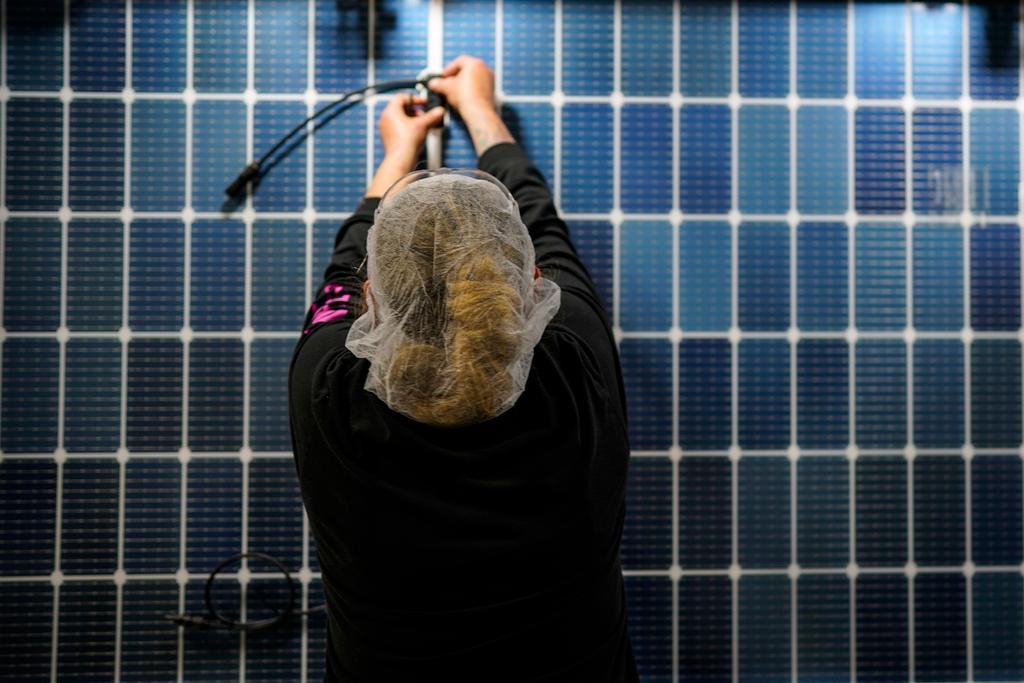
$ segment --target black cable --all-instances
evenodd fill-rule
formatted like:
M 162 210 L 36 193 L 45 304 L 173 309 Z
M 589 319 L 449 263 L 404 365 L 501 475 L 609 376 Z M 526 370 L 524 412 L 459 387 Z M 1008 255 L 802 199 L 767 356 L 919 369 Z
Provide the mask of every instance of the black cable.
M 189 628 L 227 630 L 248 633 L 273 628 L 296 616 L 305 616 L 326 610 L 326 605 L 322 604 L 305 610 L 296 611 L 295 606 L 297 586 L 294 579 L 284 564 L 272 556 L 259 552 L 238 553 L 224 560 L 214 568 L 208 576 L 204 588 L 204 603 L 207 611 L 205 615 L 184 614 L 168 614 L 163 617 L 179 626 Z M 223 615 L 214 606 L 212 598 L 212 587 L 216 576 L 231 564 L 249 558 L 262 560 L 274 566 L 286 579 L 289 591 L 289 597 L 287 605 L 272 617 L 258 620 L 241 622 Z
M 307 117 L 281 138 L 261 156 L 246 166 L 229 186 L 224 190 L 228 196 L 233 198 L 239 195 L 247 184 L 258 178 L 268 160 L 311 122 L 315 122 L 333 110 L 338 109 L 334 114 L 323 121 L 324 124 L 344 109 L 340 105 L 345 103 L 351 98 L 362 95 L 380 93 L 409 88 L 415 88 L 420 85 L 424 85 L 437 74 L 431 74 L 420 79 L 385 81 L 369 85 L 346 93 L 337 99 L 325 105 L 313 114 Z

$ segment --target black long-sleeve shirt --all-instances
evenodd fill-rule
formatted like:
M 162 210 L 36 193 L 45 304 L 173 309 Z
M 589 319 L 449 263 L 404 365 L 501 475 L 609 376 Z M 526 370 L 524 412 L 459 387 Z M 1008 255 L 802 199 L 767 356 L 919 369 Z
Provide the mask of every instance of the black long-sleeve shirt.
M 327 681 L 341 681 L 636 681 L 637 675 L 627 629 L 625 595 L 619 559 L 628 457 L 624 392 L 615 344 L 600 299 L 558 216 L 544 178 L 516 143 L 501 143 L 485 151 L 478 166 L 501 180 L 513 194 L 535 245 L 537 266 L 562 288 L 561 307 L 538 343 L 526 388 L 512 409 L 486 422 L 449 430 L 425 425 L 397 413 L 364 388 L 369 364 L 344 348 L 348 330 L 361 309 L 362 264 L 377 198 L 367 198 L 338 231 L 333 254 L 294 353 L 289 375 L 290 425 L 300 488 L 316 542 L 328 612 Z

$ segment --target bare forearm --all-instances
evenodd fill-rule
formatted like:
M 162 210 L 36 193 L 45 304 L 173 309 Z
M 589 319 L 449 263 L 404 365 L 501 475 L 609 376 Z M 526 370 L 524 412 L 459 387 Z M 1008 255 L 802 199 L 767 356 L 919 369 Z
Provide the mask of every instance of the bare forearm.
M 406 153 L 396 153 L 385 156 L 377 170 L 373 179 L 364 197 L 381 197 L 392 184 L 404 175 L 414 169 L 416 154 Z

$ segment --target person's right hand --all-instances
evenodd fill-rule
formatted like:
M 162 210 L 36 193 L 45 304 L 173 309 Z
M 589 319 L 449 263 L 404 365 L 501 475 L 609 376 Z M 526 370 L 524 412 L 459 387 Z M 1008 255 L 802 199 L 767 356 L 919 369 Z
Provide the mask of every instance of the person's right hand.
M 478 58 L 462 54 L 444 68 L 441 78 L 435 77 L 429 81 L 428 87 L 435 92 L 447 98 L 449 104 L 458 110 L 461 116 L 465 119 L 467 115 L 471 116 L 476 113 L 487 113 L 495 111 L 494 96 L 494 74 L 484 61 Z

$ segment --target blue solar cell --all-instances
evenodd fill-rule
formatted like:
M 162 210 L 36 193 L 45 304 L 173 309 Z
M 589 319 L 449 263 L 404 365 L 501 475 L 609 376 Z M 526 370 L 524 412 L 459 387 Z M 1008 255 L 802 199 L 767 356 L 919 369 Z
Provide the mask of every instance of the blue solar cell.
M 745 576 L 738 583 L 739 596 L 738 605 L 739 627 L 738 631 L 739 643 L 738 680 L 742 682 L 755 682 L 789 679 L 791 672 L 790 644 L 791 622 L 790 598 L 791 582 L 787 576 Z
M 802 575 L 797 583 L 797 666 L 802 680 L 826 683 L 845 683 L 850 680 L 850 584 L 848 579 L 841 575 Z
M 681 447 L 689 449 L 727 449 L 731 444 L 731 344 L 726 339 L 687 339 L 680 344 L 679 359 L 679 438 Z
M 131 196 L 133 209 L 148 211 L 178 211 L 184 207 L 185 179 L 185 105 L 179 102 L 151 101 L 142 100 L 132 108 L 132 169 Z
M 784 97 L 789 91 L 789 7 L 783 4 L 767 2 L 763 0 L 742 0 L 739 4 L 738 30 L 739 34 L 739 93 L 746 97 Z
M 295 342 L 291 339 L 256 339 L 252 345 L 250 392 L 250 446 L 256 451 L 290 451 L 291 443 L 288 415 L 287 393 L 281 389 L 287 386 L 288 371 Z
M 51 452 L 57 445 L 58 357 L 58 345 L 55 340 L 12 338 L 3 343 L 2 410 L 2 421 L 0 425 L 0 446 L 4 452 Z
M 905 185 L 906 181 L 905 156 L 905 137 L 904 114 L 899 108 L 858 108 L 855 118 L 855 164 L 855 202 L 857 212 L 871 214 L 903 212 L 906 206 Z
M 678 48 L 680 52 L 680 90 L 684 96 L 727 96 L 731 90 L 731 44 L 732 24 L 730 4 L 709 0 L 682 3 L 680 9 L 680 39 Z
M 71 459 L 63 467 L 61 546 L 60 566 L 62 571 L 69 574 L 100 574 L 113 572 L 117 568 L 119 464 L 112 459 Z
M 965 559 L 964 474 L 964 460 L 958 456 L 938 456 L 916 459 L 914 465 L 914 559 L 921 566 L 931 565 L 946 566 L 960 565 Z
M 7 86 L 15 90 L 58 90 L 63 83 L 63 37 L 62 22 L 53 21 L 50 13 L 41 11 L 41 4 L 11 2 L 6 8 L 6 34 Z
M 546 0 L 521 0 L 516 2 L 503 4 L 502 35 L 503 52 L 502 56 L 503 66 L 502 81 L 497 85 L 507 94 L 550 94 L 554 86 L 554 4 Z
M 563 0 L 562 13 L 562 90 L 568 95 L 605 95 L 613 90 L 613 2 L 609 0 Z
M 19 683 L 32 680 L 49 680 L 50 674 L 53 606 L 53 587 L 47 583 L 0 583 L 0 680 L 9 683 Z
M 364 105 L 358 105 L 345 112 L 317 132 L 313 144 L 314 163 L 312 180 L 313 184 L 313 207 L 319 211 L 339 211 L 350 212 L 356 209 L 367 186 L 366 173 L 366 110 Z
M 732 623 L 732 584 L 727 576 L 696 576 L 683 579 L 679 584 L 678 656 L 680 681 L 696 683 L 726 683 L 731 681 Z
M 55 567 L 55 519 L 57 476 L 57 467 L 52 461 L 4 459 L 0 466 L 0 539 L 5 550 L 0 556 L 0 570 L 5 575 L 49 574 Z M 5 400 L 10 395 L 4 389 Z M 0 600 L 0 609 L 5 604 Z
M 623 211 L 639 213 L 667 213 L 672 207 L 672 111 L 667 105 L 651 104 L 637 104 L 624 106 L 621 116 L 621 167 L 620 180 L 621 207 Z
M 906 258 L 905 229 L 902 225 L 883 223 L 860 223 L 856 229 L 855 257 L 856 261 L 856 327 L 861 330 L 902 330 L 907 323 L 906 310 Z
M 551 105 L 544 103 L 517 103 L 513 105 L 503 105 L 501 115 L 513 135 L 548 181 L 550 186 L 554 179 L 553 122 L 553 110 Z M 608 160 L 611 154 L 608 150 Z M 565 167 L 563 161 L 563 176 Z
M 738 471 L 739 480 L 738 541 L 739 565 L 748 568 L 786 567 L 790 562 L 790 468 L 788 460 L 783 457 L 747 457 L 740 460 Z
M 224 559 L 240 551 L 242 534 L 242 466 L 237 458 L 215 459 L 194 459 L 188 466 L 186 549 L 187 566 L 190 571 L 207 572 Z
M 292 571 L 298 571 L 302 566 L 303 511 L 294 462 L 289 458 L 262 458 L 251 461 L 249 472 L 249 500 L 248 547 L 271 555 L 282 562 Z
M 680 204 L 683 211 L 691 213 L 725 213 L 729 211 L 733 189 L 731 185 L 731 112 L 727 105 L 687 105 L 681 109 L 680 119 Z
M 750 331 L 785 330 L 790 324 L 790 243 L 788 225 L 781 223 L 745 222 L 739 228 L 738 288 L 738 321 L 741 329 Z
M 983 225 L 971 227 L 971 243 L 971 288 L 970 292 L 971 308 L 971 326 L 977 330 L 992 330 L 1015 331 L 1021 326 L 1020 303 L 1020 235 L 1016 225 Z
M 327 621 L 325 612 L 321 611 L 307 616 L 308 641 L 306 650 L 307 672 L 307 680 L 319 680 L 324 678 L 326 657 L 325 652 Z M 314 578 L 309 585 L 309 605 L 322 604 L 324 599 L 322 582 L 318 579 Z
M 1015 339 L 978 339 L 971 346 L 971 438 L 974 445 L 980 447 L 1018 447 L 1021 442 L 1021 343 Z
M 1020 647 L 1024 639 L 1024 612 L 1020 607 L 1024 593 L 1021 577 L 1015 573 L 984 573 L 973 576 L 973 672 L 975 681 L 999 681 L 1024 679 L 1024 648 Z
M 177 460 L 148 458 L 136 458 L 127 462 L 125 475 L 124 568 L 129 573 L 141 573 L 174 572 L 179 568 L 180 546 L 181 466 Z
M 839 3 L 800 3 L 797 7 L 797 47 L 796 82 L 798 94 L 802 97 L 844 97 L 847 92 L 847 37 L 848 7 Z
M 191 629 L 183 634 L 183 673 L 186 680 L 212 679 L 227 681 L 239 680 L 239 636 L 231 631 L 199 631 Z M 225 578 L 217 581 L 213 589 L 218 610 L 237 619 L 240 613 L 240 585 L 234 578 Z M 185 611 L 192 613 L 203 613 L 206 609 L 203 598 L 204 580 L 192 581 L 185 587 Z M 211 568 L 205 566 L 204 571 Z
M 743 339 L 739 345 L 738 369 L 739 373 L 739 445 L 745 448 L 787 448 L 790 444 L 790 350 L 788 342 L 783 339 Z
M 368 37 L 368 13 L 365 8 L 353 5 L 340 4 L 335 0 L 316 0 L 315 13 L 315 86 L 321 92 L 341 93 L 367 85 L 367 68 L 366 44 Z M 451 11 L 451 7 L 445 7 L 446 18 Z M 446 43 L 448 38 L 446 29 L 445 35 Z
M 182 344 L 175 339 L 134 339 L 128 345 L 127 411 L 126 437 L 128 448 L 133 451 L 177 451 L 182 445 L 181 437 L 182 415 Z
M 739 209 L 748 213 L 786 213 L 790 206 L 789 166 L 790 162 L 789 146 L 790 142 L 789 113 L 786 107 L 770 105 L 746 105 L 739 109 Z
M 620 555 L 623 567 L 627 569 L 667 569 L 672 563 L 672 493 L 673 467 L 671 461 L 666 457 L 650 458 L 644 457 L 630 459 L 627 486 L 627 502 Z
M 428 7 L 427 3 L 410 3 L 403 0 L 382 0 L 377 3 L 375 17 L 375 81 L 413 78 L 427 65 L 427 23 Z
M 727 568 L 731 562 L 731 462 L 725 457 L 696 457 L 687 455 L 679 462 L 679 563 L 685 569 L 716 569 Z
M 1004 565 L 1017 564 L 1022 561 L 1022 545 L 1021 492 L 1022 470 L 1021 459 L 1015 455 L 988 455 L 971 461 L 972 531 L 972 560 L 979 565 Z
M 959 226 L 936 224 L 919 224 L 914 227 L 913 238 L 913 326 L 919 330 L 935 331 L 942 330 L 959 331 L 963 325 L 963 232 Z
M 184 227 L 179 221 L 155 220 L 141 220 L 132 223 L 130 236 L 129 325 L 133 330 L 160 330 L 177 331 L 183 323 L 184 279 Z
M 913 113 L 913 178 L 914 210 L 919 213 L 932 214 L 959 214 L 964 208 L 964 182 L 962 164 L 961 115 L 959 111 L 950 109 L 919 109 Z
M 572 103 L 564 106 L 562 124 L 562 174 L 561 209 L 570 212 L 603 212 L 612 209 L 612 108 L 604 104 Z
M 199 2 L 194 6 L 194 86 L 198 92 L 240 92 L 246 88 L 247 5 L 242 3 L 213 3 Z
M 1014 214 L 1018 212 L 1019 154 L 1018 134 L 1019 126 L 1017 113 L 1013 110 L 975 109 L 970 113 L 970 178 L 969 195 L 972 211 L 991 214 Z
M 964 363 L 962 342 L 957 339 L 924 339 L 915 341 L 914 352 L 914 442 L 916 446 L 931 447 L 960 447 L 964 440 Z
M 33 331 L 54 330 L 60 323 L 60 298 L 61 228 L 59 223 L 52 219 L 10 219 L 4 226 L 3 328 L 7 331 Z
M 845 212 L 848 208 L 847 149 L 847 113 L 843 107 L 831 106 L 824 107 L 804 106 L 797 111 L 797 208 L 800 212 L 816 214 L 836 214 Z
M 122 320 L 122 264 L 125 228 L 120 221 L 104 220 L 73 220 L 68 228 L 67 286 L 67 324 L 73 330 L 110 330 L 120 328 Z
M 966 588 L 964 576 L 958 574 L 922 574 L 914 580 L 914 605 L 915 679 L 933 681 L 958 681 L 967 679 L 966 644 Z
M 569 227 L 572 241 L 592 278 L 610 319 L 611 315 L 612 293 L 614 274 L 613 243 L 613 231 L 611 223 L 604 221 L 571 221 Z
M 274 633 L 257 633 L 247 637 L 246 660 L 246 683 L 275 683 L 279 681 L 302 680 L 301 663 L 302 629 L 293 627 Z M 274 617 L 290 598 L 287 584 L 279 579 L 253 581 L 247 588 L 247 617 L 255 619 L 264 619 Z
M 801 223 L 797 230 L 797 325 L 802 330 L 845 330 L 848 325 L 848 250 L 846 225 L 839 223 Z
M 627 95 L 666 95 L 672 92 L 672 62 L 673 58 L 672 31 L 673 13 L 670 4 L 654 0 L 643 0 L 621 4 L 621 40 L 620 75 L 622 92 Z
M 620 347 L 620 355 L 629 415 L 629 440 L 632 448 L 641 450 L 666 449 L 672 445 L 672 404 L 671 345 L 667 340 L 649 339 L 624 339 Z
M 125 112 L 123 103 L 107 100 L 76 100 L 70 104 L 69 181 L 69 206 L 76 210 L 120 210 L 124 204 L 124 155 L 125 137 L 124 122 Z
M 252 324 L 255 329 L 297 330 L 301 324 L 305 313 L 305 229 L 301 222 L 269 221 L 258 221 L 253 225 L 252 268 Z
M 797 466 L 797 560 L 801 567 L 828 567 L 845 566 L 849 561 L 849 465 L 844 457 L 806 457 L 799 460 Z
M 483 29 L 495 26 L 496 9 L 494 0 L 483 0 L 475 2 L 458 2 L 446 4 L 443 11 L 444 63 L 447 64 L 460 55 L 466 54 L 478 57 L 494 68 L 495 62 L 495 31 Z
M 255 56 L 254 71 L 255 87 L 258 92 L 304 92 L 307 82 L 306 66 L 307 44 L 307 15 L 308 7 L 306 3 L 285 3 L 274 0 L 255 0 Z
M 798 444 L 805 448 L 845 448 L 848 444 L 848 348 L 846 342 L 840 339 L 804 339 L 799 341 L 797 348 L 797 412 L 798 416 L 797 433 Z
M 244 324 L 245 246 L 245 226 L 240 220 L 198 221 L 192 226 L 190 313 L 192 327 L 197 330 L 239 330 Z
M 121 369 L 122 361 L 122 345 L 117 339 L 71 339 L 66 346 L 65 373 L 64 447 L 70 452 L 115 452 L 120 444 Z
M 672 228 L 669 223 L 661 221 L 626 221 L 621 228 L 620 285 L 619 316 L 620 324 L 624 330 L 637 331 L 667 330 L 672 324 Z
M 86 3 L 71 3 L 70 11 L 70 84 L 73 89 L 83 91 L 119 91 L 125 86 L 125 3 L 118 0 L 96 0 Z
M 861 98 L 890 98 L 901 97 L 904 92 L 904 44 L 906 9 L 903 5 L 888 3 L 856 2 L 854 9 L 856 95 Z
M 254 194 L 253 206 L 259 211 L 300 211 L 305 208 L 306 164 L 307 147 L 297 143 L 286 147 L 277 153 L 270 169 L 264 166 L 264 173 Z M 268 150 L 283 135 L 306 116 L 306 108 L 301 102 L 259 102 L 255 108 L 254 131 L 254 150 Z M 230 174 L 222 181 L 225 186 L 235 178 Z
M 126 583 L 123 594 L 123 618 L 121 628 L 121 657 L 120 662 L 122 679 L 150 683 L 176 679 L 177 664 L 178 636 L 176 629 L 169 629 L 162 615 L 178 613 L 179 587 L 174 581 L 141 581 Z
M 884 456 L 858 459 L 856 465 L 856 560 L 862 566 L 902 566 L 907 560 L 907 515 L 906 492 L 907 462 L 903 457 Z
M 884 575 L 860 575 L 856 584 L 856 661 L 858 681 L 878 682 L 907 680 L 908 671 L 907 580 L 901 575 Z
M 680 322 L 682 329 L 689 331 L 727 330 L 732 323 L 731 300 L 732 281 L 731 248 L 731 230 L 727 223 L 685 221 L 682 226 L 680 238 Z
M 192 204 L 196 211 L 219 211 L 227 199 L 224 190 L 248 162 L 245 157 L 246 133 L 246 107 L 242 102 L 220 101 L 198 101 L 194 107 Z
M 26 99 L 14 99 L 6 104 L 6 152 L 5 199 L 7 208 L 11 210 L 58 210 L 62 202 L 62 104 L 56 100 Z
M 962 57 L 961 53 L 963 20 L 960 6 L 954 4 L 944 5 L 941 11 L 915 3 L 911 8 L 913 56 L 913 95 L 919 99 L 955 99 L 961 96 Z
M 192 451 L 229 451 L 236 450 L 242 446 L 243 396 L 243 343 L 238 339 L 196 339 L 189 346 L 188 442 Z
M 1013 100 L 1017 98 L 1019 93 L 1019 11 L 1017 7 L 1009 3 L 972 3 L 969 7 L 969 70 L 970 96 L 976 99 Z M 990 32 L 996 26 L 1007 31 L 1003 40 L 993 40 L 989 38 Z M 996 31 L 994 35 L 999 36 L 1000 32 Z
M 858 446 L 872 448 L 884 447 L 901 448 L 907 444 L 906 345 L 902 340 L 886 339 L 862 339 L 856 343 L 856 440 Z
M 666 683 L 672 679 L 672 583 L 663 577 L 632 576 L 624 578 L 629 618 L 629 630 L 638 672 L 644 681 L 655 683 Z
M 89 581 L 68 583 L 62 586 L 59 593 L 59 618 L 56 675 L 57 680 L 86 680 L 99 681 L 114 680 L 116 612 L 116 587 L 110 581 L 100 582 Z
M 142 92 L 181 92 L 186 86 L 186 6 L 175 0 L 148 0 L 132 4 L 132 88 Z

